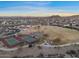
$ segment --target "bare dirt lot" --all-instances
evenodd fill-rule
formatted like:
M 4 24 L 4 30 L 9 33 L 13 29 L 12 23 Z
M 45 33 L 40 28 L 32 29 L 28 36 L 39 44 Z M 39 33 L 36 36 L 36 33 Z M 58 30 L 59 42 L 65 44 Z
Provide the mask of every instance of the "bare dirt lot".
M 48 34 L 48 38 L 47 36 L 48 40 L 53 40 L 60 39 L 60 43 L 64 43 L 77 42 L 79 41 L 79 31 L 72 29 L 65 28 L 54 26 L 43 26 L 40 28 L 40 32 L 41 31 L 47 34 Z

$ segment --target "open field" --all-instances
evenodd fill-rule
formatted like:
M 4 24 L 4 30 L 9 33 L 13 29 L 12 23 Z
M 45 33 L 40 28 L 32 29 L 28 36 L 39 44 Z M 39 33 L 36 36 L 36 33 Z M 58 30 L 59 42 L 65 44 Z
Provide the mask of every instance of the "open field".
M 60 39 L 60 42 L 58 42 L 62 44 L 63 43 L 78 42 L 79 40 L 79 31 L 72 29 L 65 28 L 54 26 L 41 26 L 40 31 L 44 32 L 44 33 L 48 34 L 47 40 L 48 39 L 49 40 L 53 40 L 51 41 L 58 39 Z

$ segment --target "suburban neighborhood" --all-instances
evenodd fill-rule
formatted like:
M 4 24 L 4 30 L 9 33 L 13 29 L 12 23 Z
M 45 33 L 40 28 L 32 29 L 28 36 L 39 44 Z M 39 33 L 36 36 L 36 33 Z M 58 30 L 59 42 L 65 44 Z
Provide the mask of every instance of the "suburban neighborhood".
M 65 40 L 61 37 L 57 36 L 59 34 L 57 34 L 55 38 L 55 36 L 53 37 L 52 35 L 56 34 L 54 32 L 54 34 L 51 32 L 53 34 L 50 34 L 50 33 L 51 30 L 57 28 L 55 27 L 59 27 L 63 32 L 63 28 L 67 28 L 73 30 L 79 31 L 78 21 L 79 17 L 78 15 L 74 16 L 67 17 L 63 17 L 56 15 L 55 16 L 45 17 L 0 17 L 0 23 L 1 21 L 0 26 L 1 26 L 0 29 L 0 45 L 1 49 L 0 50 L 2 51 L 6 51 L 5 54 L 9 53 L 11 54 L 11 52 L 12 50 L 14 54 L 15 52 L 15 51 L 19 51 L 21 49 L 22 51 L 26 51 L 22 49 L 26 49 L 26 48 L 31 50 L 32 49 L 39 51 L 40 48 L 41 52 L 40 50 L 40 54 L 37 52 L 38 53 L 33 57 L 64 57 L 68 56 L 66 57 L 72 57 L 72 56 L 66 54 L 65 53 L 67 52 L 67 48 L 66 50 L 63 55 L 61 52 L 60 54 L 56 54 L 56 56 L 55 55 L 53 56 L 50 52 L 55 50 L 52 49 L 56 49 L 57 52 L 57 48 L 59 50 L 61 50 L 61 46 L 63 49 L 66 48 L 66 47 L 72 50 L 70 47 L 72 46 L 73 49 L 74 45 L 79 45 L 75 43 L 79 40 L 75 38 L 75 39 L 73 38 L 74 41 L 71 41 L 73 40 L 66 42 L 67 41 L 62 41 Z M 32 57 L 34 56 L 25 56 L 27 54 L 28 55 L 27 53 L 22 56 L 21 56 L 22 58 L 23 56 L 28 57 Z M 15 56 L 18 57 L 20 56 L 14 55 L 11 55 L 10 56 L 11 57 Z M 65 44 L 70 44 L 70 45 L 65 46 Z M 46 53 L 46 51 L 50 51 L 49 52 L 49 55 L 48 52 Z M 43 50 L 41 50 L 42 49 L 46 50 L 45 52 Z M 18 53 L 20 52 L 16 52 L 16 55 Z M 31 52 L 27 52 L 29 53 L 33 54 Z M 70 43 L 67 42 L 72 42 L 71 43 L 71 45 Z M 44 52 L 44 53 L 43 55 L 42 51 Z M 71 39 L 69 38 L 68 38 L 69 40 Z M 73 46 L 72 43 L 73 43 L 74 43 Z M 37 56 L 38 54 L 40 55 L 38 56 Z M 45 54 L 48 55 L 46 56 L 45 55 Z M 4 56 L 7 57 L 8 57 L 8 56 Z M 49 29 L 50 31 L 48 31 Z M 68 31 L 70 31 L 69 29 Z M 52 53 L 54 53 L 53 51 Z M 73 58 L 74 57 L 75 57 L 74 55 Z M 76 57 L 78 57 L 77 55 Z M 64 48 L 63 47 L 64 45 Z M 76 55 L 76 52 L 75 53 Z M 52 56 L 49 56 L 50 55 Z

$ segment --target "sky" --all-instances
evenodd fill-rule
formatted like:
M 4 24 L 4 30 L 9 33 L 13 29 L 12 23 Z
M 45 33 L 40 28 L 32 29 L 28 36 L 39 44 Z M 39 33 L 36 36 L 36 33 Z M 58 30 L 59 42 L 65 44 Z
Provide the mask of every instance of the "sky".
M 55 15 L 66 16 L 75 15 L 79 14 L 79 1 L 0 1 L 0 16 L 48 16 Z

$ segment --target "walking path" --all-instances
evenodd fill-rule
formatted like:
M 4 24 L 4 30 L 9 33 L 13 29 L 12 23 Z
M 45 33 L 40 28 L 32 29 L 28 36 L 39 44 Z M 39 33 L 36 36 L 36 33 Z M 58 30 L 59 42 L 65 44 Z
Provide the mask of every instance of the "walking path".
M 17 48 L 6 48 L 2 47 L 1 49 L 0 47 L 0 50 L 5 51 L 13 51 L 19 49 Z
M 63 47 L 73 45 L 78 45 L 79 43 L 79 42 L 75 43 L 72 43 L 60 45 L 48 45 L 50 44 L 46 45 L 42 44 L 41 45 L 37 45 L 35 46 L 47 47 L 53 47 L 51 48 L 58 47 Z M 7 48 L 1 47 L 0 50 L 7 51 L 13 51 L 18 49 L 18 47 L 14 48 Z M 25 48 L 29 46 L 27 45 L 26 45 L 21 48 Z
M 78 45 L 79 43 L 79 42 L 75 42 L 77 43 L 70 43 L 59 45 L 46 45 L 42 44 L 39 46 L 48 47 L 63 47 L 73 45 Z

